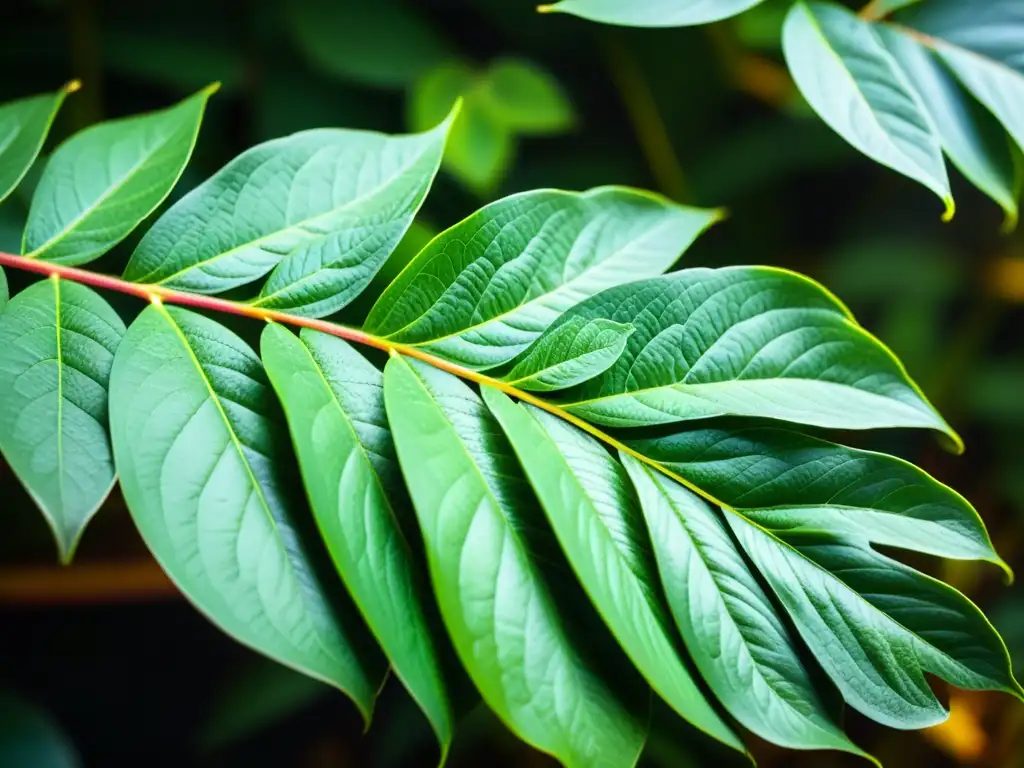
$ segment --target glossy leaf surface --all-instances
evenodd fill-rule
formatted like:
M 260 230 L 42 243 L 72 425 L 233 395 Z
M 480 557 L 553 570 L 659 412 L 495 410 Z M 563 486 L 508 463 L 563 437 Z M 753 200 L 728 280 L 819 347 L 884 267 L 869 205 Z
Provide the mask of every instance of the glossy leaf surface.
M 518 468 L 515 456 L 499 427 L 480 400 L 464 383 L 439 371 L 392 356 L 385 370 L 385 400 L 397 451 L 423 532 L 434 589 L 450 636 L 467 671 L 488 704 L 519 737 L 570 766 L 633 766 L 643 745 L 642 714 L 626 711 L 573 641 L 548 587 L 539 554 L 544 549 L 542 516 Z
M 453 734 L 452 715 L 438 657 L 437 642 L 429 628 L 423 607 L 422 580 L 414 564 L 393 505 L 402 500 L 402 482 L 384 407 L 382 373 L 341 339 L 305 329 L 299 338 L 281 326 L 269 325 L 262 335 L 261 352 L 268 375 L 284 407 L 310 502 L 321 533 L 347 587 L 400 678 L 423 709 L 446 752 Z
M 386 668 L 363 623 L 342 598 L 336 574 L 324 570 L 319 545 L 304 530 L 305 504 L 292 476 L 287 434 L 280 411 L 259 359 L 240 339 L 213 321 L 184 310 L 156 305 L 148 307 L 130 327 L 116 358 L 111 378 L 111 432 L 122 491 L 140 533 L 167 575 L 208 618 L 235 639 L 277 661 L 347 692 L 368 720 Z
M 4 200 L 18 185 L 37 157 L 48 134 L 53 121 L 66 95 L 79 86 L 75 82 L 53 93 L 33 96 L 0 105 L 0 201 Z
M 77 133 L 58 147 L 48 161 L 33 197 L 24 237 L 23 253 L 67 265 L 85 264 L 102 255 L 134 230 L 170 193 L 188 162 L 195 144 L 206 103 L 217 87 L 212 85 L 169 109 L 99 124 Z
M 530 345 L 560 314 L 582 299 L 611 286 L 666 271 L 701 232 L 716 220 L 718 212 L 677 206 L 660 197 L 624 188 L 604 187 L 581 193 L 544 190 L 514 195 L 487 206 L 434 239 L 381 296 L 366 321 L 367 330 L 395 342 L 416 345 L 468 367 L 483 369 L 509 362 Z
M 624 2 L 617 0 L 563 0 L 550 6 L 542 6 L 541 10 L 547 12 L 564 12 L 602 23 L 638 27 L 673 27 L 705 24 L 734 16 L 758 4 L 764 0 L 631 0 Z
M 123 323 L 106 301 L 87 287 L 54 278 L 36 283 L 13 298 L 0 320 L 0 451 L 42 512 L 55 537 L 62 562 L 70 562 L 84 527 L 109 495 L 116 479 L 108 432 L 108 391 L 112 361 L 125 332 Z

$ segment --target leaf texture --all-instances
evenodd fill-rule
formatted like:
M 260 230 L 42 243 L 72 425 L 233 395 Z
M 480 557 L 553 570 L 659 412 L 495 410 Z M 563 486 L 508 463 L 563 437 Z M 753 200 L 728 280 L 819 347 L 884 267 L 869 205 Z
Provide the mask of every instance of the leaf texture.
M 214 623 L 238 641 L 286 665 L 341 689 L 351 697 L 368 720 L 387 668 L 360 619 L 344 601 L 336 575 L 325 573 L 317 547 L 303 528 L 304 505 L 291 476 L 287 436 L 279 409 L 258 358 L 239 338 L 209 319 L 181 309 L 152 305 L 131 326 L 116 357 L 111 378 L 111 434 L 122 490 L 138 529 L 159 563 L 182 592 Z
M 385 400 L 400 463 L 412 497 L 424 538 L 433 585 L 449 633 L 464 666 L 488 704 L 519 737 L 570 766 L 633 766 L 645 741 L 640 714 L 627 711 L 574 642 L 547 585 L 538 554 L 545 547 L 536 540 L 545 535 L 537 507 L 517 467 L 515 456 L 494 419 L 476 394 L 449 374 L 393 356 L 385 370 Z
M 365 323 L 367 330 L 397 343 L 417 346 L 467 367 L 484 370 L 510 361 L 529 346 L 560 314 L 579 301 L 612 285 L 665 272 L 692 241 L 718 218 L 718 212 L 677 206 L 657 196 L 624 188 L 606 187 L 579 194 L 548 189 L 514 195 L 487 206 L 434 239 L 406 268 L 375 304 Z
M 382 373 L 341 339 L 305 329 L 299 338 L 279 325 L 269 325 L 263 333 L 261 349 L 268 376 L 284 406 L 309 498 L 321 533 L 349 592 L 387 655 L 395 671 L 426 714 L 446 754 L 453 735 L 453 718 L 438 655 L 439 643 L 429 625 L 423 605 L 422 584 L 393 505 L 402 500 L 402 482 L 385 412 Z
M 78 88 L 78 83 L 74 82 L 53 93 L 29 97 L 0 105 L 0 201 L 4 200 L 18 185 L 35 161 L 49 132 L 51 125 L 67 94 Z
M 541 6 L 540 10 L 547 12 L 563 12 L 601 23 L 637 27 L 675 27 L 705 24 L 735 16 L 758 4 L 764 0 L 631 0 L 625 3 L 618 0 L 563 0 L 550 6 Z
M 0 452 L 41 510 L 54 535 L 62 563 L 70 562 L 86 525 L 106 499 L 116 480 L 108 430 L 108 391 L 112 362 L 126 329 L 110 306 L 90 288 L 55 278 L 36 283 L 13 298 L 0 319 Z
M 47 163 L 32 200 L 22 249 L 25 254 L 66 265 L 84 264 L 96 259 L 122 240 L 156 209 L 172 190 L 190 158 L 195 143 L 206 102 L 217 86 L 210 86 L 169 109 L 94 125 L 73 136 L 56 149 Z

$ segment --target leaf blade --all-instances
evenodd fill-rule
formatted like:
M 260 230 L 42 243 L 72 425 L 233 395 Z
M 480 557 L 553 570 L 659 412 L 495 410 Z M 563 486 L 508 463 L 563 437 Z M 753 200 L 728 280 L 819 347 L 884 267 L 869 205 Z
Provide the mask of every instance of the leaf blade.
M 41 150 L 54 119 L 61 106 L 66 95 L 78 89 L 78 81 L 72 81 L 56 92 L 29 97 L 0 105 L 0 203 L 19 185 Z
M 721 0 L 712 4 L 699 0 L 635 0 L 627 4 L 611 0 L 563 0 L 552 5 L 539 6 L 541 12 L 563 12 L 601 23 L 637 27 L 673 27 L 705 24 L 735 16 L 764 0 Z

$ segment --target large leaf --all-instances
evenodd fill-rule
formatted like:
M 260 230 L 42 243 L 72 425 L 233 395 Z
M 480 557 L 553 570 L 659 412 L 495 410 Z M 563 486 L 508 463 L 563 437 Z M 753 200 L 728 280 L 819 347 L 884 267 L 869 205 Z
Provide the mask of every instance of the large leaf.
M 832 4 L 796 2 L 784 25 L 783 44 L 788 65 L 801 92 L 817 113 L 838 133 L 856 148 L 873 159 L 919 182 L 935 192 L 946 203 L 947 217 L 952 215 L 954 207 L 938 136 L 921 98 L 881 41 L 875 28 L 844 8 Z
M 382 295 L 367 317 L 366 329 L 400 344 L 416 345 L 468 367 L 481 369 L 507 363 L 530 345 L 563 311 L 594 293 L 629 280 L 664 273 L 702 231 L 719 217 L 715 211 L 681 207 L 654 195 L 617 187 L 604 187 L 581 193 L 544 190 L 514 195 L 487 206 L 434 239 Z
M 1006 212 L 1009 227 L 1015 225 L 1018 213 L 1018 187 L 1013 154 L 1005 133 L 997 120 L 959 85 L 949 71 L 915 38 L 882 24 L 876 31 L 883 43 L 898 63 L 918 93 L 930 115 L 945 152 L 961 172 L 976 186 L 997 202 Z
M 734 717 L 761 737 L 786 747 L 801 749 L 837 749 L 864 755 L 837 726 L 819 697 L 788 632 L 731 539 L 721 519 L 704 500 L 666 476 L 622 452 L 621 457 L 638 492 L 669 605 L 689 651 L 704 679 Z
M 69 563 L 88 520 L 96 513 L 114 485 L 115 475 L 107 426 L 108 388 L 113 359 L 126 329 L 118 316 L 102 298 L 87 287 L 55 278 L 35 284 L 13 298 L 0 320 L 0 451 L 42 511 L 56 539 L 62 562 Z
M 825 533 L 782 535 L 769 532 L 731 512 L 726 520 L 793 620 L 801 636 L 850 705 L 884 725 L 906 729 L 927 727 L 944 721 L 948 715 L 934 695 L 924 674 L 928 671 L 962 688 L 1006 691 L 1020 696 L 1021 692 L 1010 671 L 1007 651 L 993 628 L 970 601 L 950 587 L 862 546 Z
M 363 290 L 405 234 L 428 190 L 439 164 L 450 122 L 446 121 L 427 133 L 403 136 L 339 129 L 308 130 L 252 147 L 174 205 L 143 238 L 124 273 L 127 280 L 204 293 L 217 293 L 255 281 L 275 268 L 256 303 L 265 307 L 318 316 L 338 310 Z
M 111 378 L 110 418 L 114 453 L 123 493 L 136 525 L 153 554 L 177 586 L 215 624 L 242 643 L 286 665 L 335 686 L 349 694 L 368 720 L 386 667 L 356 614 L 340 600 L 337 578 L 318 567 L 318 551 L 303 529 L 304 504 L 291 476 L 286 428 L 259 359 L 240 339 L 211 320 L 183 310 L 153 304 L 131 326 L 116 357 Z
M 758 4 L 764 0 L 627 0 L 563 0 L 557 3 L 538 8 L 543 12 L 564 12 L 602 23 L 638 27 L 673 27 L 705 24 L 734 16 Z
M 933 47 L 975 97 L 989 108 L 1005 127 L 1020 148 L 1024 151 L 1024 47 L 1020 44 L 1024 31 L 1024 6 L 1017 0 L 989 0 L 979 3 L 968 0 L 930 0 L 906 12 L 900 20 L 926 36 L 924 42 Z
M 496 389 L 484 387 L 483 397 L 508 437 L 579 580 L 623 649 L 656 692 L 679 714 L 702 731 L 737 750 L 744 751 L 743 744 L 707 702 L 679 655 L 671 631 L 671 622 L 661 602 L 651 548 L 637 500 L 624 469 L 599 443 L 564 421 L 538 409 L 517 405 Z
M 467 386 L 448 374 L 393 356 L 385 370 L 385 401 L 398 455 L 420 521 L 434 587 L 445 622 L 461 661 L 486 701 L 518 736 L 570 766 L 634 766 L 644 742 L 643 713 L 625 710 L 574 643 L 546 583 L 542 565 L 544 527 L 541 514 L 517 466 L 515 455 L 483 403 Z
M 766 417 L 834 428 L 923 427 L 940 430 L 960 446 L 955 433 L 930 406 L 890 351 L 855 323 L 844 307 L 820 285 L 794 273 L 770 267 L 732 267 L 720 269 L 693 269 L 610 289 L 579 304 L 560 318 L 546 333 L 554 335 L 562 324 L 601 318 L 635 326 L 622 355 L 609 370 L 566 394 L 565 403 L 572 413 L 611 426 L 641 426 L 731 414 Z
M 94 125 L 68 139 L 50 157 L 33 197 L 24 237 L 23 253 L 67 265 L 87 263 L 102 255 L 119 242 L 156 209 L 172 190 L 191 156 L 207 100 L 216 89 L 214 84 L 169 109 Z
M 346 586 L 398 675 L 427 715 L 446 754 L 453 735 L 452 714 L 435 642 L 421 603 L 420 580 L 394 510 L 392 499 L 401 500 L 402 483 L 384 408 L 382 374 L 341 339 L 306 329 L 299 338 L 279 325 L 269 325 L 262 335 L 261 350 L 267 373 L 284 406 L 310 501 L 323 537 Z
M 631 441 L 630 445 L 643 455 L 652 458 L 767 529 L 782 532 L 811 532 L 825 530 L 856 540 L 912 550 L 950 558 L 987 560 L 1009 570 L 996 553 L 979 515 L 963 497 L 912 465 L 893 456 L 845 447 L 787 429 L 747 423 L 738 423 L 686 431 L 669 437 Z
M 54 118 L 67 94 L 77 90 L 79 82 L 73 81 L 56 92 L 29 97 L 0 105 L 0 203 L 4 200 L 17 186 L 32 165 L 39 153 L 48 134 Z

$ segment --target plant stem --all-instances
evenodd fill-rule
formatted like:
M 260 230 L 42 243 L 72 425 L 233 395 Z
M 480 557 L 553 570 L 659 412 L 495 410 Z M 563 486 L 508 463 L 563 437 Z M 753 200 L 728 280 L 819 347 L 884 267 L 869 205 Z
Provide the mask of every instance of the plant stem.
M 37 259 L 0 252 L 0 265 L 57 278 L 136 297 L 154 304 L 172 304 L 316 330 L 354 343 L 372 347 L 392 354 L 416 359 L 468 381 L 497 389 L 514 398 L 548 412 L 568 422 L 614 449 L 627 454 L 676 481 L 716 506 L 729 509 L 727 505 L 684 478 L 559 406 L 488 375 L 450 362 L 412 345 L 397 343 L 352 327 L 254 306 L 250 304 L 176 290 L 157 285 L 132 283 L 119 278 Z

